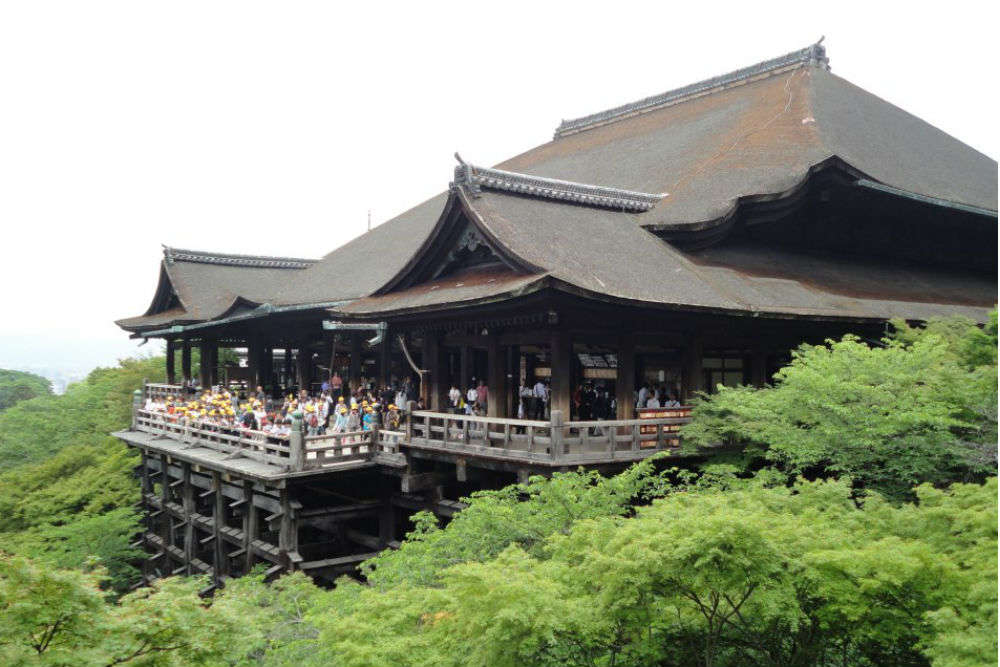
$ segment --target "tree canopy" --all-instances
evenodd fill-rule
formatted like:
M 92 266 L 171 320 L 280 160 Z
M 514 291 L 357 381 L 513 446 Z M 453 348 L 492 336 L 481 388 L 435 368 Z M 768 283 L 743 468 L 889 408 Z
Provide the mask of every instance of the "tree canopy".
M 40 396 L 52 394 L 51 384 L 47 379 L 32 373 L 12 370 L 0 369 L 0 413 L 19 402 Z
M 996 469 L 997 441 L 997 313 L 983 330 L 969 321 L 954 319 L 930 322 L 926 327 L 914 328 L 896 321 L 894 332 L 874 347 L 852 335 L 820 345 L 803 345 L 794 351 L 791 363 L 776 373 L 773 386 L 757 389 L 751 387 L 725 388 L 696 402 L 692 421 L 681 432 L 692 447 L 709 447 L 722 442 L 737 442 L 793 475 L 798 473 L 844 475 L 863 488 L 872 488 L 895 498 L 911 497 L 911 489 L 918 484 L 980 479 Z

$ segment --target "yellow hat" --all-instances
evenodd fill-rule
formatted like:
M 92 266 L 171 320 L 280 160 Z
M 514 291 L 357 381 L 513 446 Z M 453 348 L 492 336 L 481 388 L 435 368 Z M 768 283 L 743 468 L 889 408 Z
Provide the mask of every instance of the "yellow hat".
M 305 408 L 307 412 L 313 412 L 315 411 L 315 407 L 311 404 L 307 404 Z
M 388 409 L 391 410 L 396 410 L 397 408 L 398 407 L 394 404 L 389 404 Z

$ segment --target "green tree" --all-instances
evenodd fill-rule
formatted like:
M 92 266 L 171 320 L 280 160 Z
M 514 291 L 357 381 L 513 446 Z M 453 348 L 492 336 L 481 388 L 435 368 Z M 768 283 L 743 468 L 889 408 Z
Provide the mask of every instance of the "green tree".
M 172 578 L 123 597 L 115 603 L 105 600 L 101 572 L 87 573 L 38 565 L 24 558 L 0 555 L 0 639 L 0 661 L 6 665 L 85 666 L 140 665 L 151 667 L 218 664 L 231 650 L 237 621 L 198 598 L 197 590 L 203 583 L 196 579 Z
M 51 383 L 46 379 L 33 373 L 0 369 L 0 413 L 19 402 L 40 396 L 52 394 Z
M 107 581 L 118 591 L 125 590 L 137 574 L 132 564 L 138 552 L 128 547 L 138 529 L 138 517 L 132 508 L 138 500 L 138 487 L 132 473 L 137 456 L 109 434 L 129 425 L 132 393 L 144 380 L 162 380 L 165 361 L 161 358 L 123 360 L 116 369 L 96 369 L 82 382 L 71 386 L 64 396 L 43 396 L 22 402 L 0 414 L 0 548 L 59 566 L 80 566 L 97 557 L 111 575 Z
M 982 329 L 965 320 L 932 321 L 925 329 L 915 329 L 898 322 L 895 334 L 884 339 L 881 346 L 870 346 L 853 335 L 821 345 L 803 345 L 794 352 L 792 362 L 774 376 L 775 386 L 761 389 L 720 387 L 718 393 L 697 402 L 692 421 L 682 431 L 690 447 L 708 447 L 721 442 L 740 442 L 792 474 L 817 470 L 852 478 L 858 486 L 874 488 L 896 498 L 908 497 L 914 485 L 980 478 L 996 469 L 997 401 L 995 312 L 992 326 Z

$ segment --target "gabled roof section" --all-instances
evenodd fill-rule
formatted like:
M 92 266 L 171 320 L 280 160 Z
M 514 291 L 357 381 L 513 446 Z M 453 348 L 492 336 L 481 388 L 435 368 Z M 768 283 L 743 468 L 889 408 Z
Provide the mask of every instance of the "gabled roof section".
M 494 166 L 497 170 L 535 177 L 599 184 L 637 192 L 670 193 L 636 219 L 641 226 L 656 229 L 707 229 L 726 224 L 740 213 L 742 202 L 780 199 L 795 194 L 817 169 L 833 160 L 866 180 L 937 201 L 971 207 L 984 214 L 983 224 L 996 224 L 997 194 L 997 162 L 897 107 L 831 73 L 824 48 L 818 44 L 760 64 L 655 97 L 564 124 L 556 139 Z
M 455 157 L 460 163 L 455 169 L 455 177 L 451 187 L 464 186 L 473 194 L 477 194 L 484 188 L 549 199 L 561 200 L 579 204 L 628 211 L 648 211 L 668 193 L 655 194 L 536 176 L 466 164 L 456 152 Z
M 464 268 L 490 269 L 516 275 L 537 274 L 543 270 L 511 250 L 508 244 L 494 235 L 471 208 L 462 193 L 462 186 L 454 185 L 436 224 L 400 271 L 377 290 L 374 294 L 385 294 L 389 292 L 440 279 Z
M 180 324 L 204 322 L 224 316 L 239 304 L 260 304 L 269 302 L 289 275 L 296 274 L 314 264 L 316 260 L 280 257 L 240 255 L 181 249 L 164 246 L 159 282 L 150 306 L 142 316 L 122 319 L 115 322 L 121 327 L 133 333 Z
M 563 120 L 553 135 L 556 139 L 639 114 L 644 113 L 689 100 L 694 98 L 808 65 L 820 66 L 829 69 L 829 63 L 821 38 L 818 42 L 808 47 L 725 74 L 623 105 L 571 120 Z

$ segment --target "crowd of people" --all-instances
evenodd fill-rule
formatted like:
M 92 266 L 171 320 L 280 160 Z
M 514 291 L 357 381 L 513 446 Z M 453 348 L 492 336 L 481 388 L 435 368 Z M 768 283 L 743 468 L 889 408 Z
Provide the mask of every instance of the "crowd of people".
M 203 391 L 191 388 L 186 396 L 147 399 L 145 407 L 149 411 L 165 413 L 175 420 L 210 424 L 237 429 L 263 432 L 276 438 L 287 438 L 292 431 L 294 412 L 301 411 L 303 429 L 308 436 L 364 431 L 382 428 L 393 430 L 398 429 L 408 406 L 425 409 L 414 384 L 408 379 L 378 387 L 374 383 L 363 380 L 352 390 L 336 372 L 314 394 L 303 390 L 276 398 L 259 386 L 255 390 L 233 389 L 219 386 Z M 573 418 L 583 421 L 613 419 L 617 411 L 615 394 L 602 382 L 586 382 L 577 386 L 572 395 Z M 448 410 L 453 414 L 483 416 L 488 413 L 491 392 L 485 381 L 473 379 L 465 389 L 453 383 L 446 396 Z M 548 419 L 551 389 L 547 380 L 540 378 L 533 384 L 522 381 L 517 392 L 516 418 L 542 420 Z M 634 406 L 639 409 L 681 407 L 676 395 L 664 386 L 645 382 L 634 393 Z
M 302 427 L 306 435 L 324 435 L 330 433 L 349 433 L 383 428 L 391 430 L 399 429 L 402 412 L 398 405 L 406 405 L 413 398 L 413 390 L 407 382 L 397 387 L 385 386 L 378 392 L 372 384 L 364 383 L 352 392 L 341 383 L 336 388 L 328 381 L 318 393 L 311 394 L 304 389 L 275 399 L 259 386 L 254 391 L 234 390 L 219 386 L 177 397 L 148 397 L 143 407 L 148 411 L 162 413 L 181 423 L 206 424 L 238 430 L 261 432 L 276 438 L 287 438 L 292 432 L 296 410 L 301 413 Z

